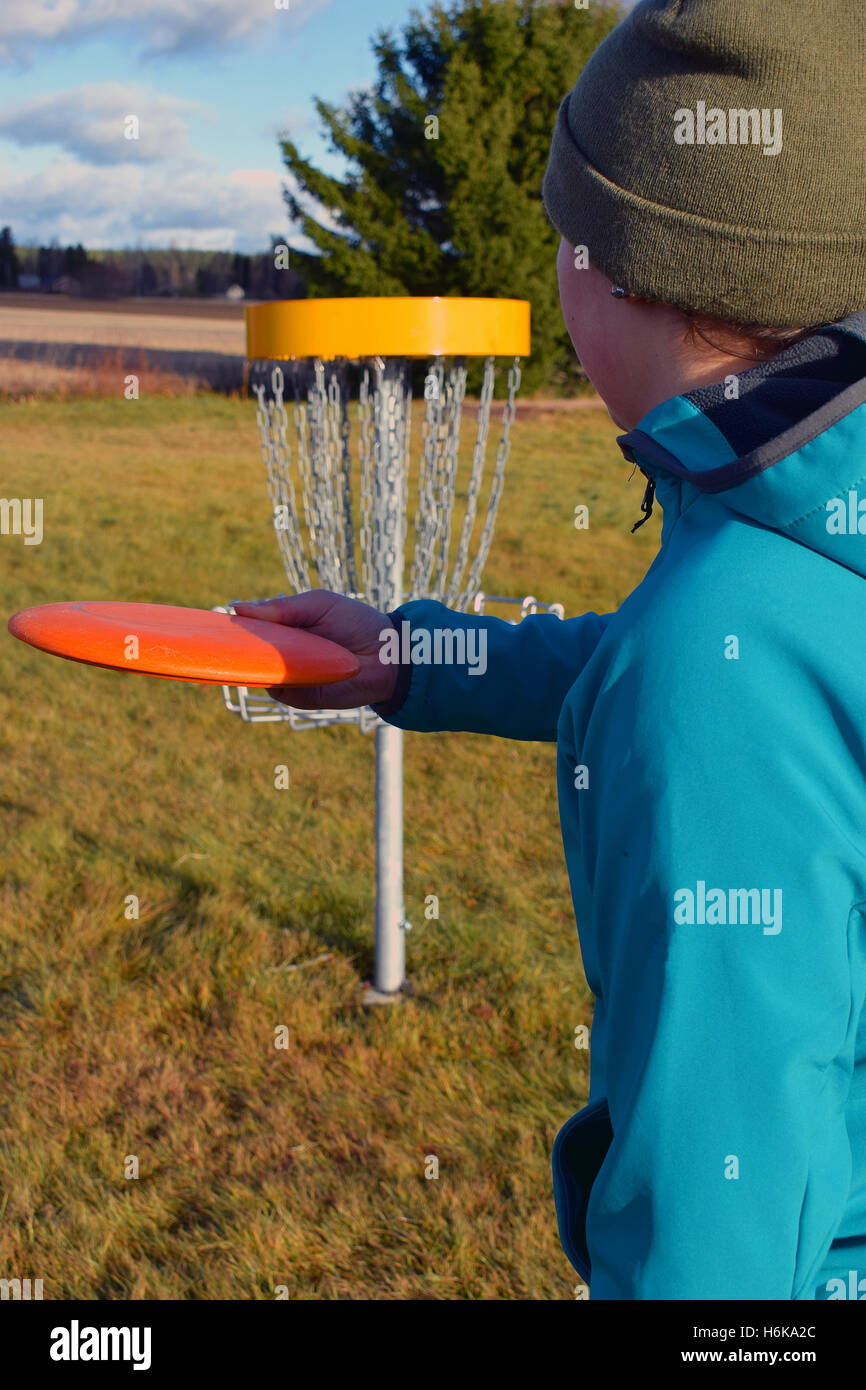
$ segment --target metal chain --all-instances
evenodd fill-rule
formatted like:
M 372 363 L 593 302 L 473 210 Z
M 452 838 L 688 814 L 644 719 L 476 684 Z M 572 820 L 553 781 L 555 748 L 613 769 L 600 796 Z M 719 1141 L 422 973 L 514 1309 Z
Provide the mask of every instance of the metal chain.
M 311 562 L 315 563 L 314 539 L 316 531 L 314 493 L 312 482 L 312 471 L 309 453 L 309 434 L 307 418 L 307 403 L 301 394 L 298 365 L 294 363 L 292 375 L 295 400 L 294 407 L 294 417 L 297 446 L 298 468 L 302 484 L 302 502 L 308 542 L 311 554 Z
M 265 401 L 266 383 L 252 386 L 258 402 L 256 413 L 266 471 L 268 493 L 272 504 L 272 518 L 285 569 L 291 585 L 298 591 L 309 586 L 309 578 L 298 523 L 295 491 L 291 471 L 291 455 L 286 433 L 288 423 L 283 398 L 284 381 L 281 368 L 275 367 L 272 377 L 273 398 Z
M 402 417 L 403 445 L 400 457 L 400 492 L 399 505 L 400 527 L 399 552 L 400 556 L 400 570 L 399 579 L 400 591 L 397 602 L 402 602 L 403 574 L 408 534 L 408 497 L 411 462 L 412 406 L 412 371 L 406 363 L 402 404 Z
M 374 529 L 372 538 L 376 577 L 371 603 L 383 611 L 397 606 L 402 598 L 402 549 L 405 482 L 407 398 L 406 365 L 402 359 L 377 359 L 375 464 L 374 475 Z
M 349 587 L 355 593 L 358 589 L 358 580 L 354 544 L 353 503 L 352 493 L 349 406 L 350 391 L 349 382 L 345 359 L 341 359 L 337 369 L 339 378 L 338 387 L 338 394 L 340 401 L 340 451 L 342 478 L 342 506 L 345 568 Z
M 362 562 L 362 577 L 363 589 L 368 601 L 373 587 L 372 552 L 373 517 L 373 475 L 372 406 L 370 396 L 370 366 L 365 366 L 362 374 L 359 391 L 359 445 L 361 512 L 360 543 Z
M 475 521 L 479 491 L 483 473 L 490 417 L 495 380 L 495 362 L 493 356 L 489 356 L 485 362 L 480 398 L 472 466 L 462 527 L 450 583 L 444 598 L 445 604 L 452 606 L 459 592 L 461 580 L 467 561 L 470 540 Z
M 322 360 L 287 363 L 294 390 L 294 420 L 305 532 L 301 529 L 288 435 L 284 370 L 277 364 L 270 373 L 270 398 L 264 384 L 253 383 L 263 459 L 280 551 L 291 586 L 296 592 L 311 588 L 309 565 L 316 567 L 319 585 L 358 596 L 384 611 L 403 600 L 403 571 L 407 545 L 412 403 L 411 377 L 406 360 L 375 358 L 362 364 L 358 397 L 360 526 L 355 526 L 348 404 L 350 391 L 345 359 L 333 364 L 328 375 Z M 477 591 L 491 544 L 510 446 L 510 434 L 521 375 L 518 357 L 508 371 L 508 394 L 483 526 L 466 581 L 460 590 L 479 511 L 495 378 L 494 358 L 486 358 L 466 503 L 449 580 L 449 557 L 458 468 L 460 427 L 467 376 L 465 359 L 455 359 L 449 368 L 438 358 L 427 375 L 433 389 L 426 391 L 409 597 L 434 597 L 465 611 Z
M 420 597 L 427 592 L 433 563 L 436 532 L 435 481 L 439 465 L 438 460 L 443 443 L 442 416 L 444 405 L 444 362 L 439 358 L 428 373 L 425 384 L 425 413 L 422 425 L 422 451 L 419 466 L 418 501 L 415 519 L 415 542 L 410 585 L 410 598 Z
M 314 362 L 314 377 L 308 395 L 310 418 L 310 452 L 313 486 L 313 505 L 316 527 L 314 542 L 314 554 L 321 584 L 326 588 L 338 590 L 339 582 L 334 545 L 336 523 L 334 508 L 332 460 L 329 447 L 328 395 L 324 364 L 320 359 Z
M 338 365 L 333 365 L 326 383 L 326 451 L 328 459 L 329 506 L 328 561 L 331 577 L 329 586 L 340 593 L 346 589 L 348 572 L 343 484 L 343 411 L 345 403 L 345 393 L 341 391 Z
M 480 578 L 490 550 L 498 507 L 503 487 L 505 468 L 510 451 L 510 433 L 516 410 L 515 399 L 521 380 L 520 358 L 516 356 L 508 373 L 508 397 L 503 409 L 502 429 L 495 462 L 487 513 L 479 542 L 479 547 L 472 565 L 467 583 L 459 597 L 456 606 L 459 611 L 465 611 L 471 599 L 480 587 Z
M 377 357 L 373 362 L 375 382 L 373 406 L 372 477 L 371 574 L 370 603 L 378 607 L 378 596 L 382 590 L 385 559 L 383 552 L 386 541 L 386 529 L 384 513 L 387 501 L 382 484 L 382 475 L 386 464 L 385 453 L 388 433 L 387 408 L 384 393 L 386 361 Z
M 444 599 L 451 534 L 451 524 L 455 495 L 458 461 L 460 428 L 467 375 L 464 359 L 458 359 L 450 372 L 446 391 L 448 410 L 445 445 L 441 458 L 441 468 L 437 482 L 435 502 L 438 511 L 437 524 L 438 556 L 431 596 L 440 600 Z

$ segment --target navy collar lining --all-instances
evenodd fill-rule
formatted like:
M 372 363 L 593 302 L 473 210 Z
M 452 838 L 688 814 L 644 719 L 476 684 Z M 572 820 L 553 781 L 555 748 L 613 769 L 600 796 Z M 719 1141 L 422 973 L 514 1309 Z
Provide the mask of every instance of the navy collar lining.
M 673 453 L 640 428 L 618 437 L 617 442 L 627 461 L 640 466 L 639 454 L 678 477 L 689 481 L 697 490 L 707 493 L 718 493 L 740 485 L 779 462 L 834 425 L 866 401 L 866 377 L 863 377 L 838 393 L 820 409 L 810 414 L 777 437 L 739 458 L 717 468 L 704 471 L 689 470 Z

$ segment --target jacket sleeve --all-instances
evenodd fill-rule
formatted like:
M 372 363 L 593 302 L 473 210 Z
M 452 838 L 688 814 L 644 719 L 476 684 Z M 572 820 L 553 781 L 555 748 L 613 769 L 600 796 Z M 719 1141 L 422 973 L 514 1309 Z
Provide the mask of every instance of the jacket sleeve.
M 402 664 L 395 696 L 390 702 L 372 708 L 395 727 L 422 732 L 439 731 L 474 732 L 521 740 L 555 742 L 562 701 L 595 649 L 610 616 L 590 613 L 564 621 L 551 614 L 528 615 L 515 625 L 503 619 L 453 611 L 437 601 L 424 599 L 407 603 L 389 615 L 407 651 L 415 644 L 419 659 Z M 425 658 L 416 635 L 426 632 L 432 640 L 427 656 L 436 654 L 432 639 L 446 637 L 439 654 L 457 649 L 449 635 L 463 630 L 464 650 L 484 660 L 445 661 Z
M 589 787 L 560 790 L 564 840 L 578 839 L 592 903 L 591 951 L 583 952 L 596 1002 L 591 1064 L 608 1102 L 612 1139 L 588 1195 L 586 1226 L 591 1299 L 814 1299 L 816 1278 L 845 1212 L 852 1179 L 852 1153 L 846 1114 L 866 985 L 862 848 L 856 848 L 857 809 L 863 806 L 862 767 L 847 741 L 845 717 L 834 720 L 792 654 L 789 668 L 772 669 L 758 641 L 740 663 L 720 659 L 722 627 L 696 619 L 687 643 L 668 650 L 650 629 L 644 660 L 615 664 L 595 698 L 595 715 L 578 750 L 589 771 Z M 571 730 L 567 713 L 561 727 L 566 761 Z

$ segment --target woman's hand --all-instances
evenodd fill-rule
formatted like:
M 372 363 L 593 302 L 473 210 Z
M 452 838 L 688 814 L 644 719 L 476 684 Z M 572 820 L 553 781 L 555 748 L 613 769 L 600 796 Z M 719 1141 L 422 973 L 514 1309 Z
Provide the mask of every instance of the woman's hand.
M 294 595 L 247 602 L 238 601 L 232 605 L 238 616 L 263 620 L 300 628 L 332 641 L 353 653 L 359 661 L 361 669 L 358 676 L 332 684 L 315 686 L 283 686 L 270 688 L 269 693 L 275 700 L 299 709 L 347 709 L 386 702 L 393 695 L 399 668 L 396 664 L 381 662 L 382 633 L 394 628 L 388 616 L 360 601 L 321 588 Z

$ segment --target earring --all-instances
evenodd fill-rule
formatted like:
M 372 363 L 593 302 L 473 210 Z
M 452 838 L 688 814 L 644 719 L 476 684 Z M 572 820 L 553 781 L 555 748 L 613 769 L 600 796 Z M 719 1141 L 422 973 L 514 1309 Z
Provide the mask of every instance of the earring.
M 623 299 L 628 297 L 627 290 L 615 285 L 611 287 L 611 295 L 616 298 Z

